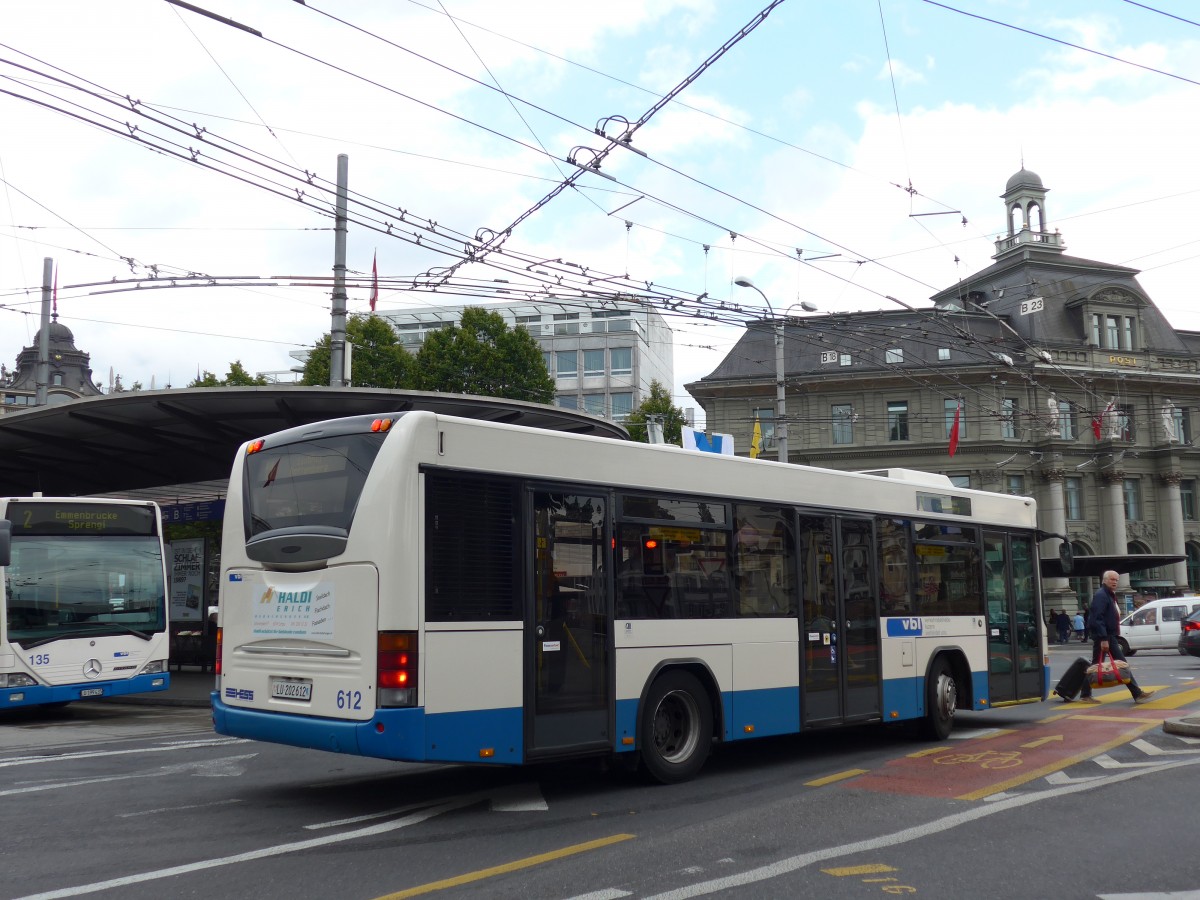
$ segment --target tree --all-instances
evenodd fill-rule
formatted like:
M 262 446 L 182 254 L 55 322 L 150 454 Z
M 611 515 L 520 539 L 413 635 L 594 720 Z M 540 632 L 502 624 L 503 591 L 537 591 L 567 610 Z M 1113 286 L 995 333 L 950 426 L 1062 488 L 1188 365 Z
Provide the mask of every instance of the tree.
M 188 388 L 207 388 L 231 386 L 261 386 L 269 384 L 265 376 L 251 376 L 241 363 L 239 359 L 230 364 L 230 368 L 224 378 L 220 379 L 214 374 L 206 370 L 199 376 L 187 385 Z
M 644 442 L 650 442 L 645 422 L 652 416 L 659 417 L 663 425 L 664 439 L 666 443 L 679 445 L 685 420 L 683 410 L 673 405 L 669 390 L 659 381 L 652 379 L 648 394 L 638 407 L 632 411 L 627 422 L 627 428 L 633 440 Z
M 510 329 L 499 314 L 476 307 L 466 307 L 463 311 L 460 324 L 429 333 L 416 357 L 416 387 L 423 390 L 480 395 L 543 403 L 551 403 L 555 394 L 555 385 L 546 368 L 540 346 L 525 329 Z
M 350 315 L 346 324 L 347 341 L 353 345 L 351 356 L 351 386 L 402 389 L 414 387 L 413 378 L 414 359 L 399 342 L 396 333 L 386 320 L 373 315 Z M 330 335 L 326 334 L 317 340 L 307 359 L 301 381 L 305 385 L 330 385 Z

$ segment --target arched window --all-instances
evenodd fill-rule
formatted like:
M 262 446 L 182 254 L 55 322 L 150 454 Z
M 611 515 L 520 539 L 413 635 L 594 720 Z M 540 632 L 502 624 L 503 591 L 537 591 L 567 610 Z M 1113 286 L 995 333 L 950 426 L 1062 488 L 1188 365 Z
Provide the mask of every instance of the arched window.
M 1040 232 L 1044 231 L 1041 210 L 1038 204 L 1034 203 L 1029 206 L 1028 215 L 1030 229 L 1035 232 Z
M 1017 234 L 1024 229 L 1024 213 L 1021 205 L 1014 205 L 1010 212 L 1010 234 Z

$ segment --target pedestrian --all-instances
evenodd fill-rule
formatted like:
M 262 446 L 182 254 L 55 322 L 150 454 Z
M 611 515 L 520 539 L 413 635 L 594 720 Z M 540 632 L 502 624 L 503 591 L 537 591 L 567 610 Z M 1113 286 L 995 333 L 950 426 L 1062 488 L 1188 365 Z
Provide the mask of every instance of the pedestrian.
M 1110 570 L 1104 573 L 1101 588 L 1094 594 L 1089 610 L 1089 621 L 1093 642 L 1092 663 L 1097 664 L 1105 650 L 1116 660 L 1125 660 L 1119 640 L 1119 614 L 1115 592 L 1119 579 L 1118 572 Z M 1155 692 L 1143 690 L 1130 672 L 1131 678 L 1127 686 L 1136 703 L 1146 702 Z M 1078 702 L 1095 704 L 1101 702 L 1093 697 L 1091 684 L 1085 681 Z
M 1074 636 L 1081 642 L 1086 641 L 1085 630 L 1085 620 L 1082 612 L 1077 610 L 1073 618 L 1073 624 Z
M 1058 634 L 1059 644 L 1068 644 L 1072 625 L 1070 618 L 1064 609 L 1059 611 L 1056 620 L 1056 625 Z

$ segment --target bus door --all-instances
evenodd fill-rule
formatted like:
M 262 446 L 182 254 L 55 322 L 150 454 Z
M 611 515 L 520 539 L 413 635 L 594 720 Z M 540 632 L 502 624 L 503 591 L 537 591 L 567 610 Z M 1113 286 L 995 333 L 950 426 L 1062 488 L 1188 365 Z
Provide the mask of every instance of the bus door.
M 877 581 L 874 570 L 873 521 L 843 517 L 801 516 L 798 524 L 803 590 L 801 611 L 802 721 L 804 727 L 816 727 L 877 718 L 880 713 L 880 689 Z
M 547 756 L 592 745 L 612 749 L 611 671 L 612 647 L 609 574 L 604 562 L 608 558 L 610 498 L 604 494 L 540 488 L 530 490 L 532 539 L 529 545 L 531 581 L 526 616 L 526 736 L 529 757 Z
M 1042 639 L 1042 623 L 1037 596 L 1037 569 L 1032 536 L 988 531 L 984 533 L 988 637 L 989 698 L 992 705 L 1022 699 L 1041 698 L 1043 694 Z

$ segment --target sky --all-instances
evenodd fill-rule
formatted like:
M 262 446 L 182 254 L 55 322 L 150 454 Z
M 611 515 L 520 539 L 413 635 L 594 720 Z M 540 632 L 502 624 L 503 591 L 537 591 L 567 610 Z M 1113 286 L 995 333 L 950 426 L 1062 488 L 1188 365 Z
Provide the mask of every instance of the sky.
M 223 376 L 235 359 L 251 372 L 283 372 L 330 327 L 336 157 L 348 155 L 350 222 L 347 235 L 348 310 L 367 313 L 373 258 L 380 277 L 379 311 L 508 299 L 602 297 L 639 288 L 672 311 L 676 405 L 701 412 L 683 386 L 713 371 L 737 340 L 744 320 L 807 302 L 823 313 L 929 305 L 930 296 L 988 265 L 1006 221 L 1000 193 L 1022 164 L 1043 178 L 1047 228 L 1061 230 L 1069 255 L 1139 268 L 1139 281 L 1175 328 L 1200 331 L 1200 169 L 1200 11 L 1192 0 L 837 0 L 785 0 L 762 17 L 766 5 L 713 0 L 608 0 L 599 15 L 540 0 L 255 0 L 191 2 L 227 22 L 160 0 L 46 0 L 0 6 L 0 360 L 10 367 L 39 328 L 43 259 L 56 262 L 57 310 L 107 391 L 110 371 L 127 386 L 181 387 L 205 370 Z M 768 299 L 732 283 L 749 276 Z M 614 146 L 625 128 L 632 147 Z

